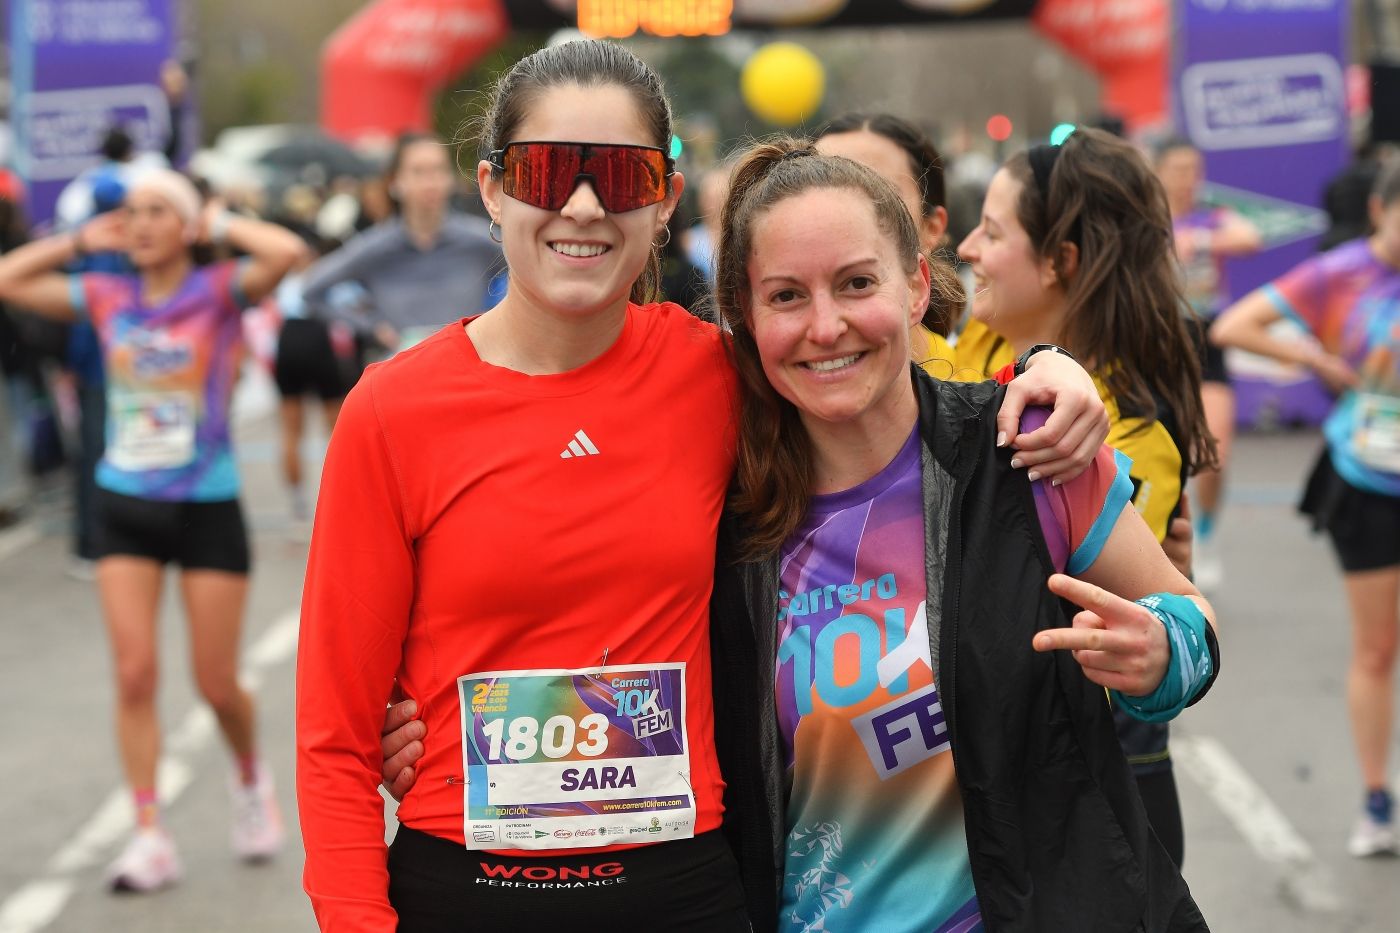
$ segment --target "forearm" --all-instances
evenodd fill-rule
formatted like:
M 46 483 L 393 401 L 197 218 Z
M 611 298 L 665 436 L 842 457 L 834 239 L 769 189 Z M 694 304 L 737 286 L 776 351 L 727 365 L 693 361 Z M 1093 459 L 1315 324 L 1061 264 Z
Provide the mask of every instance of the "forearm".
M 1267 332 L 1257 331 L 1245 331 L 1237 335 L 1231 334 L 1228 338 L 1217 340 L 1218 345 L 1240 349 L 1276 360 L 1280 362 L 1307 366 L 1311 366 L 1317 354 L 1316 347 L 1300 341 L 1286 341 L 1278 339 Z
M 1209 339 L 1217 346 L 1244 350 L 1288 363 L 1308 365 L 1316 353 L 1316 349 L 1300 341 L 1281 340 L 1270 333 L 1270 325 L 1283 317 L 1263 291 L 1255 291 L 1220 314 L 1209 330 Z
M 250 304 L 256 304 L 273 291 L 284 276 L 300 262 L 307 249 L 297 234 L 277 225 L 244 217 L 224 211 L 209 219 L 208 233 L 214 242 L 225 242 L 249 255 L 249 261 L 241 276 L 240 287 L 245 300 Z
M 1257 252 L 1262 246 L 1262 236 L 1255 224 L 1236 213 L 1226 212 L 1221 223 L 1215 230 L 1202 230 L 1206 237 L 1203 249 L 1211 255 L 1222 259 L 1247 255 Z
M 1262 245 L 1259 233 L 1252 226 L 1224 228 L 1217 232 L 1212 239 L 1210 249 L 1212 254 L 1220 258 L 1229 258 L 1250 255 L 1259 251 Z
M 0 256 L 0 300 L 20 301 L 19 293 L 43 274 L 56 272 L 80 256 L 78 233 L 51 236 L 26 244 Z
M 369 395 L 372 391 L 363 380 L 348 398 L 326 457 L 317 525 L 308 557 L 297 665 L 297 789 L 306 854 L 305 885 L 323 930 L 393 931 L 397 920 L 389 903 L 382 800 L 379 795 L 380 725 L 402 654 L 414 589 L 412 549 L 404 528 L 394 476 Z
M 257 261 L 280 267 L 285 274 L 304 254 L 306 247 L 297 235 L 284 227 L 229 212 L 225 214 L 223 239 L 234 248 L 250 256 Z
M 62 321 L 72 320 L 76 312 L 69 278 L 59 270 L 79 254 L 77 245 L 80 234 L 62 234 L 26 244 L 0 257 L 0 299 L 19 309 Z
M 357 280 L 363 265 L 358 239 L 353 239 L 341 247 L 315 261 L 305 272 L 303 282 L 303 297 L 307 304 L 315 306 L 324 313 L 329 306 L 328 295 L 334 287 L 343 283 Z

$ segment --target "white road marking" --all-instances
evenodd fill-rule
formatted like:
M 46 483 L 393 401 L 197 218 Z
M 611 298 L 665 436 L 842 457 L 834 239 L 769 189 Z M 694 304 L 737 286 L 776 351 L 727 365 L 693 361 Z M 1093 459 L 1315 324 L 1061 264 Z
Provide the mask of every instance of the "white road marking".
M 1172 758 L 1207 794 L 1262 860 L 1280 867 L 1284 895 L 1305 910 L 1320 913 L 1333 913 L 1342 910 L 1343 903 L 1331 873 L 1317 858 L 1303 838 L 1261 788 L 1229 754 L 1221 743 L 1209 737 L 1197 735 L 1174 735 L 1171 744 Z
M 41 536 L 39 524 L 33 520 L 28 520 L 6 530 L 0 532 L 0 562 L 37 542 Z
M 74 884 L 71 879 L 55 880 L 45 879 L 27 884 L 8 898 L 0 907 L 0 933 L 30 933 L 43 928 L 54 921 L 72 894 Z
M 118 840 L 132 830 L 133 818 L 128 791 L 123 786 L 113 790 L 88 820 L 63 844 L 48 862 L 43 876 L 26 883 L 0 903 L 0 933 L 37 933 L 52 923 L 59 915 L 77 887 L 72 876 L 100 862 Z M 204 704 L 191 709 L 172 733 L 158 771 L 158 794 L 166 807 L 175 801 L 192 782 L 195 774 L 187 759 L 207 745 L 216 732 L 214 717 Z M 241 681 L 252 690 L 260 686 L 268 670 L 289 660 L 295 654 L 300 614 L 291 609 L 279 617 L 246 652 Z

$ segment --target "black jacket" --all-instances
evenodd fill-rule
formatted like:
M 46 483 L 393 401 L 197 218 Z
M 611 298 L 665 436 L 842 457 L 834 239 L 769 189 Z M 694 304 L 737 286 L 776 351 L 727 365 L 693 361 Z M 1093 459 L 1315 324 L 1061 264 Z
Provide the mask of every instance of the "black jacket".
M 971 869 L 986 929 L 995 933 L 1110 933 L 1204 931 L 1208 929 L 1180 875 L 1152 832 L 1115 732 L 1104 690 L 1086 678 L 1069 652 L 1042 654 L 1030 650 L 1034 631 L 1070 624 L 1064 608 L 1044 584 L 1053 567 L 1038 523 L 1030 483 L 1009 465 L 1010 451 L 994 448 L 995 415 L 1005 391 L 992 385 L 939 383 L 913 368 L 920 410 L 930 650 L 963 802 Z M 778 580 L 777 561 L 735 563 L 741 528 L 728 516 L 722 524 L 712 615 L 716 732 L 722 772 L 727 782 L 725 827 L 740 862 L 755 931 L 775 930 L 783 862 L 785 787 L 773 688 Z

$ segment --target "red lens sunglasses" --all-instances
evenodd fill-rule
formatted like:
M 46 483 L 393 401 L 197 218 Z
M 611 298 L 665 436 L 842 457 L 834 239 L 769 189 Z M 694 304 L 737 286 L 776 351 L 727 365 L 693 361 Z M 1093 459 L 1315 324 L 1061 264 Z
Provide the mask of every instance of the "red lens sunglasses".
M 502 193 L 519 201 L 550 211 L 561 210 L 582 179 L 589 181 L 603 208 L 610 213 L 621 213 L 658 203 L 667 196 L 670 176 L 674 173 L 674 162 L 662 148 L 648 146 L 534 141 L 517 141 L 489 153 L 488 162 L 501 172 Z

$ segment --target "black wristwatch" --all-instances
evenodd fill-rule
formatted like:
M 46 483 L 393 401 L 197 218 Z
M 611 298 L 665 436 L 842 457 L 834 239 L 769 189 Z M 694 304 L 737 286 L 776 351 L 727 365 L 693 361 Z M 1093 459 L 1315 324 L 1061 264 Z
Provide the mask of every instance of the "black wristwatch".
M 1039 343 L 1031 346 L 1016 359 L 1014 366 L 1014 376 L 1019 377 L 1025 373 L 1028 362 L 1031 357 L 1040 352 L 1045 351 L 1057 353 L 1065 356 L 1077 363 L 1077 359 L 1067 350 L 1057 345 L 1045 343 Z

